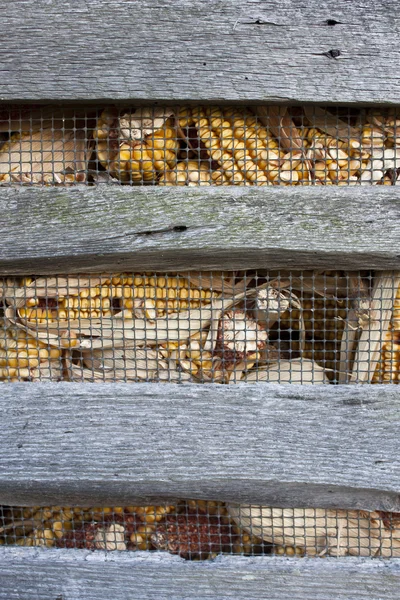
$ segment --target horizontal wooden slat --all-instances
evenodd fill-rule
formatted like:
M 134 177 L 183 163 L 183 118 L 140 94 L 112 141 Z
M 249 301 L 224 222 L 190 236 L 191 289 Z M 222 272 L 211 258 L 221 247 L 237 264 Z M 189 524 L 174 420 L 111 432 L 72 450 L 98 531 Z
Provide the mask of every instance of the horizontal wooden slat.
M 204 498 L 288 506 L 310 506 L 400 510 L 400 435 L 400 388 L 396 386 L 281 386 L 270 384 L 243 384 L 234 386 L 157 384 L 45 384 L 17 383 L 1 385 L 0 393 L 0 504 L 65 505 L 131 505 L 154 498 Z
M 400 63 L 399 25 L 396 2 L 353 1 L 339 0 L 329 7 L 316 0 L 306 1 L 218 0 L 210 4 L 201 0 L 181 0 L 172 3 L 164 0 L 93 0 L 84 4 L 52 2 L 45 0 L 5 0 L 2 4 L 2 35 L 0 41 L 1 66 L 0 70 L 1 98 L 7 100 L 68 99 L 109 99 L 200 100 L 358 102 L 400 102 L 399 71 L 392 66 Z
M 0 194 L 0 274 L 46 273 L 132 269 L 183 269 L 286 268 L 313 267 L 363 269 L 368 268 L 387 269 L 398 268 L 400 260 L 400 187 L 349 188 L 337 187 L 235 188 L 152 188 L 108 187 L 88 188 L 84 187 L 67 189 L 1 189 Z
M 69 550 L 38 550 L 27 548 L 0 548 L 0 600 L 109 600 L 114 597 L 123 600 L 187 600 L 246 600 L 250 598 L 256 600 L 329 600 L 397 600 L 400 583 L 400 559 L 387 560 L 354 558 L 294 559 L 267 557 L 252 558 L 242 557 L 221 557 L 212 562 L 191 562 L 162 553 L 110 553 Z

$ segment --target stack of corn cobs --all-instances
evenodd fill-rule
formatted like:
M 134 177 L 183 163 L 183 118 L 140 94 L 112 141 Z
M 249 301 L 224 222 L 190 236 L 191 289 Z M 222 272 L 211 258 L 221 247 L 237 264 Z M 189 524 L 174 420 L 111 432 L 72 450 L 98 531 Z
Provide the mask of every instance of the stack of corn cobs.
M 71 109 L 25 112 L 17 117 L 0 118 L 0 130 L 5 139 L 0 151 L 0 184 L 72 185 L 78 183 L 154 184 L 163 186 L 240 185 L 400 185 L 400 156 L 397 150 L 400 146 L 400 120 L 393 111 L 334 112 L 317 107 L 295 108 L 258 106 L 253 109 L 205 106 L 201 107 L 120 109 L 110 108 L 99 112 L 79 114 Z
M 124 273 L 109 275 L 75 275 L 4 280 L 0 293 L 3 297 L 3 319 L 0 331 L 0 378 L 5 380 L 123 381 L 230 383 L 247 382 L 295 383 L 316 385 L 348 381 L 358 367 L 357 340 L 367 333 L 366 345 L 370 348 L 368 337 L 370 313 L 361 307 L 371 305 L 369 276 L 351 277 L 344 272 L 284 273 L 253 272 L 203 273 L 193 272 L 172 274 Z M 374 365 L 365 382 L 399 383 L 400 342 L 399 331 L 400 278 L 390 279 L 382 284 L 388 296 L 388 328 L 374 359 Z
M 0 544 L 12 545 L 67 548 L 114 551 L 157 550 L 178 554 L 184 558 L 195 560 L 212 558 L 221 553 L 236 554 L 272 554 L 292 556 L 359 556 L 400 557 L 400 514 L 378 511 L 306 508 L 281 508 L 252 505 L 225 504 L 220 502 L 197 500 L 180 500 L 175 503 L 152 506 L 98 507 L 85 508 L 56 506 L 23 508 L 19 507 L 6 507 L 0 518 Z

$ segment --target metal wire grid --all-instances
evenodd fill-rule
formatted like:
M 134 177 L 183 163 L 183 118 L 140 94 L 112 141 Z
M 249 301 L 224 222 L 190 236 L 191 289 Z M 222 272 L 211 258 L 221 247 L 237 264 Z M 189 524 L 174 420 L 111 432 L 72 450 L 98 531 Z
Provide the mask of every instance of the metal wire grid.
M 142 107 L 14 107 L 4 107 L 0 112 L 0 135 L 3 143 L 0 149 L 0 185 L 90 185 L 107 184 L 179 186 L 225 185 L 400 185 L 400 117 L 396 109 L 376 109 L 260 106 L 251 108 L 202 106 Z
M 14 545 L 114 551 L 166 551 L 191 560 L 202 560 L 214 558 L 219 554 L 234 554 L 255 555 L 270 554 L 292 556 L 359 556 L 388 558 L 400 556 L 400 513 L 347 510 L 300 508 L 278 508 L 248 505 L 229 505 L 219 502 L 209 502 L 198 500 L 180 500 L 156 506 L 98 507 L 85 508 L 77 507 L 0 507 L 0 545 Z
M 339 271 L 311 272 L 294 272 L 242 271 L 244 272 L 132 273 L 15 278 L 2 281 L 3 306 L 0 330 L 0 378 L 4 381 L 48 381 L 213 383 L 224 384 L 252 382 L 293 383 L 321 385 L 353 382 L 370 383 L 399 383 L 400 347 L 400 277 L 395 273 L 384 276 L 370 272 L 350 273 Z

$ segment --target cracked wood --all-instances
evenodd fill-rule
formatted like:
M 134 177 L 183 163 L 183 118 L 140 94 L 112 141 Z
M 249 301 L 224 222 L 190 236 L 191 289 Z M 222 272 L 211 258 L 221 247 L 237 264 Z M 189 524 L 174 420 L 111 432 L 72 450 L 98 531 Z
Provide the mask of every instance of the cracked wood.
M 400 511 L 400 437 L 400 386 L 314 386 L 259 384 L 243 384 L 234 386 L 157 384 L 81 384 L 63 383 L 45 384 L 17 383 L 0 386 L 0 504 L 41 505 L 118 506 L 155 503 L 152 499 L 198 498 L 283 506 L 303 506 L 375 509 Z
M 97 188 L 80 186 L 75 188 L 0 189 L 0 274 L 45 274 L 139 269 L 144 270 L 275 268 L 395 269 L 399 267 L 400 227 L 400 188 L 376 187 L 372 188 L 312 187 L 259 188 L 255 187 L 166 188 L 148 187 L 139 188 L 102 186 Z
M 274 0 L 217 0 L 210 4 L 201 0 L 180 0 L 177 4 L 160 0 L 94 0 L 82 3 L 56 2 L 45 0 L 3 0 L 2 5 L 2 35 L 0 40 L 1 66 L 1 100 L 157 100 L 230 101 L 339 102 L 400 103 L 400 72 L 393 66 L 400 63 L 400 28 L 397 2 L 354 1 L 339 0 L 328 6 L 316 0 L 278 2 Z

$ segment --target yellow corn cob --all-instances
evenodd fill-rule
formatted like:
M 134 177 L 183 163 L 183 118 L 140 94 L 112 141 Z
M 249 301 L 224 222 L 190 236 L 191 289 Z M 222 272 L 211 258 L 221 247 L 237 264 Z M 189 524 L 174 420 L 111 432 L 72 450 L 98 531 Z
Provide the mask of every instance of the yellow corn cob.
M 273 554 L 280 555 L 293 556 L 297 556 L 302 557 L 305 553 L 304 548 L 298 547 L 277 545 L 273 547 Z
M 185 115 L 180 117 L 179 122 L 181 126 L 195 126 L 202 144 L 210 158 L 218 164 L 228 180 L 226 184 L 243 185 L 267 185 L 277 177 L 276 171 L 280 157 L 277 142 L 270 135 L 266 129 L 258 124 L 256 118 L 246 113 L 237 113 L 230 109 L 223 109 L 216 107 L 207 107 L 205 108 L 194 108 L 189 116 L 187 109 Z
M 393 309 L 393 314 L 389 329 L 386 335 L 385 342 L 383 346 L 381 356 L 371 383 L 400 383 L 400 287 L 398 287 Z
M 97 152 L 100 163 L 114 176 L 124 182 L 151 182 L 156 180 L 159 174 L 173 167 L 176 161 L 176 154 L 179 148 L 179 143 L 172 110 L 166 109 L 139 109 L 131 113 L 125 113 L 109 110 L 105 110 L 98 120 L 94 137 L 97 141 Z
M 180 368 L 201 380 L 205 379 L 206 381 L 211 380 L 215 382 L 223 382 L 225 374 L 221 369 L 220 365 L 221 361 L 213 359 L 212 353 L 204 350 L 202 346 L 207 337 L 207 332 L 197 332 L 192 336 L 188 343 L 169 342 L 161 345 L 161 352 L 167 357 L 175 361 Z
M 61 366 L 59 360 L 62 353 L 57 349 L 50 349 L 43 343 L 30 336 L 24 331 L 10 326 L 6 327 L 4 323 L 0 323 L 0 380 L 8 380 L 15 381 L 29 378 L 36 379 L 50 380 L 54 379 L 57 380 L 60 374 Z M 41 366 L 45 371 L 41 378 Z
M 37 546 L 52 547 L 57 544 L 63 547 L 63 539 L 69 532 L 82 530 L 83 526 L 98 522 L 101 526 L 104 518 L 115 516 L 124 522 L 125 516 L 127 523 L 131 522 L 131 516 L 134 515 L 137 522 L 133 528 L 135 532 L 130 535 L 131 549 L 146 550 L 151 548 L 150 536 L 154 533 L 157 523 L 161 522 L 165 516 L 176 510 L 175 505 L 165 505 L 157 506 L 102 507 L 79 508 L 53 506 L 47 507 L 36 507 L 21 509 L 17 507 L 9 508 L 5 513 L 5 520 L 11 526 L 5 529 L 10 532 L 10 536 L 5 543 L 26 546 Z M 73 538 L 71 544 L 66 547 L 75 546 Z
M 178 162 L 175 167 L 166 171 L 159 180 L 159 185 L 164 186 L 186 186 L 197 186 L 224 185 L 228 181 L 222 170 L 211 170 L 209 163 L 190 160 L 191 161 Z
M 240 364 L 242 370 L 250 370 L 261 356 L 257 348 L 257 344 L 260 349 L 266 344 L 261 341 L 263 330 L 256 325 L 258 334 L 261 338 L 256 342 L 257 336 L 255 330 L 251 332 L 248 330 L 246 335 L 248 347 L 253 343 L 255 348 L 236 356 L 232 353 L 228 360 L 223 360 L 224 351 L 229 353 L 229 347 L 227 346 L 221 351 L 217 351 L 213 353 L 204 349 L 204 344 L 207 338 L 207 331 L 199 331 L 193 334 L 187 342 L 180 343 L 176 342 L 168 342 L 161 345 L 161 352 L 164 356 L 176 361 L 178 366 L 186 372 L 203 382 L 226 383 L 229 379 L 234 368 Z M 252 339 L 252 333 L 254 333 L 254 339 Z M 247 323 L 250 324 L 250 318 Z
M 167 276 L 138 274 L 127 274 L 121 273 L 108 278 L 104 276 L 98 285 L 91 287 L 82 284 L 78 285 L 79 292 L 69 294 L 62 297 L 46 299 L 33 297 L 29 299 L 25 306 L 19 308 L 18 313 L 21 318 L 31 323 L 46 323 L 82 319 L 97 319 L 103 317 L 109 317 L 118 312 L 124 310 L 124 316 L 131 319 L 136 310 L 145 317 L 152 320 L 165 315 L 210 304 L 212 297 L 217 297 L 221 294 L 210 290 L 192 287 L 186 278 L 171 275 Z M 65 335 L 65 347 L 72 347 L 79 342 L 70 339 L 71 335 Z
M 385 175 L 387 170 L 392 170 L 393 155 L 387 150 L 399 144 L 395 134 L 395 127 L 396 120 L 391 116 L 385 117 L 381 112 L 371 111 L 368 115 L 365 123 L 357 126 L 359 134 L 356 139 L 352 136 L 339 138 L 333 137 L 313 127 L 304 130 L 305 140 L 305 145 L 308 149 L 308 156 L 312 162 L 314 170 L 315 184 L 336 184 L 340 186 L 364 184 L 393 185 L 396 177 Z

